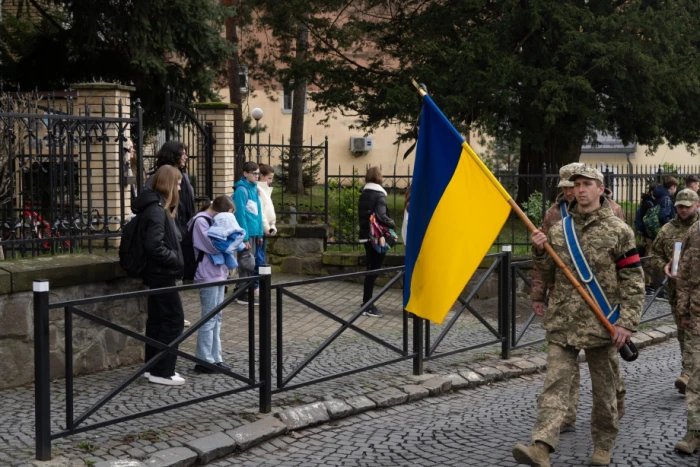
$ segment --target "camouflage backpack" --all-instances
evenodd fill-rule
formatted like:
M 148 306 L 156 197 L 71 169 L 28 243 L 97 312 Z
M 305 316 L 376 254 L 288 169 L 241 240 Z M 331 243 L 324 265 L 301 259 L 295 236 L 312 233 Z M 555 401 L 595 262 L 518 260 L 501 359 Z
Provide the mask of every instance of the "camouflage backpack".
M 656 205 L 655 207 L 649 208 L 643 218 L 643 222 L 648 238 L 655 239 L 662 226 L 659 219 L 660 206 Z

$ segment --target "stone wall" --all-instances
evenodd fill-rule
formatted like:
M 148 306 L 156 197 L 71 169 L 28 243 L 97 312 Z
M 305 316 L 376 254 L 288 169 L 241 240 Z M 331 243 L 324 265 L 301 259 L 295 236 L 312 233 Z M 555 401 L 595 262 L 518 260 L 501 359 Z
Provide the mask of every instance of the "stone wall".
M 0 388 L 6 388 L 32 382 L 34 377 L 33 298 L 31 287 L 34 279 L 43 278 L 50 280 L 50 303 L 134 291 L 142 288 L 141 281 L 124 277 L 115 257 L 106 255 L 67 255 L 63 256 L 6 261 L 0 263 L 0 366 Z M 143 344 L 122 334 L 73 315 L 73 356 L 74 374 L 84 374 L 143 361 Z M 84 311 L 142 334 L 145 329 L 147 297 L 137 299 L 117 300 L 77 307 Z M 65 325 L 63 308 L 50 311 L 50 340 L 51 378 L 65 377 Z
M 300 274 L 320 275 L 323 268 L 322 258 L 324 251 L 324 241 L 328 232 L 328 225 L 277 224 L 278 232 L 275 237 L 268 237 L 267 252 L 267 260 L 273 267 L 273 272 L 280 272 Z

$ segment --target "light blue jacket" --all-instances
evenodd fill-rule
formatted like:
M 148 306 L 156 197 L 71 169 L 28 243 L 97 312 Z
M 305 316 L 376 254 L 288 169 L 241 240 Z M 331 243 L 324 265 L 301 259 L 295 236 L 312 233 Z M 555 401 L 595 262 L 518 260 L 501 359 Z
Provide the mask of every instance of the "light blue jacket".
M 243 176 L 234 186 L 235 189 L 232 198 L 236 207 L 235 214 L 236 219 L 241 228 L 245 230 L 246 235 L 243 241 L 249 241 L 250 237 L 262 238 L 264 236 L 263 227 L 262 208 L 257 189 L 257 184 L 248 182 Z

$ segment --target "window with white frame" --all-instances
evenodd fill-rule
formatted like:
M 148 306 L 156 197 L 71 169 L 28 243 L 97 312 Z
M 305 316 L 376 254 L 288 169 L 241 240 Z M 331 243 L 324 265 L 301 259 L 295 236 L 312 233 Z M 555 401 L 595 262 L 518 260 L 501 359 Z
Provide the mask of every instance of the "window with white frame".
M 291 114 L 293 105 L 294 93 L 294 82 L 290 81 L 288 84 L 283 87 L 283 92 L 282 105 L 283 103 L 282 112 L 285 114 Z M 307 104 L 305 101 L 304 108 L 304 113 L 308 113 Z

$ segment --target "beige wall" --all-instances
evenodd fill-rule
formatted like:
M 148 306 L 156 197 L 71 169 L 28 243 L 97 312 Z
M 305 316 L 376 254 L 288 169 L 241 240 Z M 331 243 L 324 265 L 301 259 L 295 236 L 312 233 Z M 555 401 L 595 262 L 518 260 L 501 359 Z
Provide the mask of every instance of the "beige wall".
M 678 146 L 671 148 L 665 144 L 660 146 L 652 155 L 646 155 L 648 146 L 638 145 L 634 154 L 630 155 L 630 161 L 633 165 L 650 166 L 657 167 L 665 163 L 671 164 L 680 169 L 679 172 L 688 173 L 697 172 L 700 168 L 700 155 L 693 156 L 684 146 Z M 627 171 L 628 162 L 624 154 L 582 154 L 580 161 L 584 163 L 597 166 L 602 163 L 612 165 L 619 165 L 621 174 Z M 700 149 L 694 145 L 693 149 L 696 154 L 700 154 Z
M 403 155 L 413 142 L 406 142 L 399 145 L 394 144 L 398 135 L 406 130 L 406 126 L 392 125 L 386 128 L 381 128 L 372 133 L 373 149 L 358 156 L 350 152 L 350 136 L 365 136 L 364 131 L 348 129 L 355 123 L 355 118 L 342 116 L 338 113 L 328 121 L 328 127 L 318 124 L 325 117 L 325 113 L 315 111 L 315 104 L 309 99 L 307 103 L 308 112 L 305 117 L 304 126 L 304 144 L 322 144 L 327 135 L 329 142 L 329 173 L 337 175 L 339 171 L 344 175 L 352 174 L 353 165 L 361 175 L 367 166 L 380 165 L 385 175 L 392 174 L 396 164 L 396 174 L 403 176 L 412 173 L 415 160 L 415 150 L 404 162 Z M 263 91 L 256 91 L 243 97 L 243 112 L 244 118 L 249 115 L 251 110 L 257 107 L 263 109 L 264 115 L 259 124 L 267 127 L 267 131 L 260 133 L 260 143 L 267 143 L 269 137 L 273 145 L 281 143 L 283 137 L 286 144 L 288 142 L 291 125 L 291 113 L 283 113 L 282 91 L 280 90 L 274 94 L 276 101 L 272 101 Z M 229 102 L 228 89 L 220 89 L 219 92 L 224 102 Z M 483 149 L 476 143 L 477 137 L 471 136 L 472 147 L 479 153 Z M 251 142 L 256 143 L 254 135 Z

